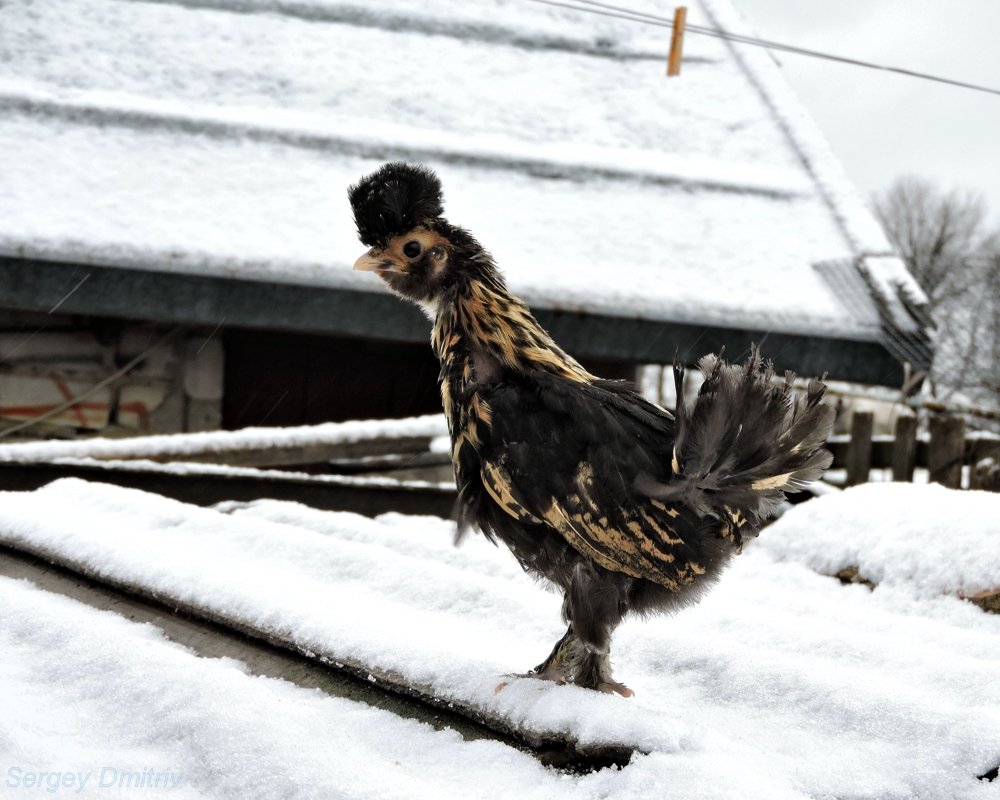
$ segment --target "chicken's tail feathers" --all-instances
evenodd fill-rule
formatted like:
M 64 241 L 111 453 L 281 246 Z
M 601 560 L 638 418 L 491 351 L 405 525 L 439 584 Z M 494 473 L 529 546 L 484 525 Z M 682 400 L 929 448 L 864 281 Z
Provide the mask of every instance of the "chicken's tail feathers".
M 822 403 L 827 387 L 820 381 L 810 381 L 804 393 L 793 393 L 794 374 L 786 372 L 784 382 L 776 382 L 772 365 L 764 363 L 756 346 L 744 365 L 730 365 L 715 355 L 705 356 L 698 365 L 706 378 L 694 403 L 686 404 L 683 395 L 684 368 L 676 364 L 674 368 L 678 391 L 676 439 L 672 458 L 672 479 L 665 483 L 646 481 L 639 488 L 645 493 L 658 499 L 685 503 L 701 516 L 722 518 L 740 511 L 755 528 L 775 511 L 787 491 L 797 491 L 821 477 L 832 461 L 832 454 L 823 446 L 832 429 L 835 409 Z

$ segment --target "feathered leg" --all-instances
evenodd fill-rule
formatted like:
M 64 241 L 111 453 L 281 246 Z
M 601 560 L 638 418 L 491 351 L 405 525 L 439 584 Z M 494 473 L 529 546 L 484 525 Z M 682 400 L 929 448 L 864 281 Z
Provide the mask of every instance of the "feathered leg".
M 631 579 L 624 575 L 618 580 L 609 580 L 610 573 L 588 561 L 581 559 L 574 565 L 570 585 L 564 598 L 563 615 L 569 626 L 546 660 L 528 674 L 532 677 L 563 683 L 572 683 L 582 687 L 629 697 L 634 694 L 626 685 L 613 680 L 609 654 L 612 633 L 620 622 L 627 606 L 624 601 Z

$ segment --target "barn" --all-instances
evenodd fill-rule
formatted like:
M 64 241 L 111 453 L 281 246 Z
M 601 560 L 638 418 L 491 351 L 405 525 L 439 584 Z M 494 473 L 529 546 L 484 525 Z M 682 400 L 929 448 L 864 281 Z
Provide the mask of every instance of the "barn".
M 552 335 L 591 370 L 612 377 L 634 377 L 637 368 L 725 348 L 735 358 L 756 341 L 780 369 L 893 388 L 926 367 L 929 349 L 921 295 L 768 53 L 690 34 L 680 78 L 664 77 L 667 38 L 664 29 L 525 2 L 382 2 L 377 8 L 349 3 L 59 1 L 5 6 L 0 15 L 0 312 L 0 429 L 12 435 L 169 432 L 413 415 L 439 409 L 426 318 L 386 293 L 376 277 L 350 270 L 361 249 L 352 226 L 345 187 L 386 160 L 420 161 L 436 168 L 444 181 L 449 218 L 475 232 Z M 691 21 L 743 31 L 743 23 L 726 0 L 698 0 Z

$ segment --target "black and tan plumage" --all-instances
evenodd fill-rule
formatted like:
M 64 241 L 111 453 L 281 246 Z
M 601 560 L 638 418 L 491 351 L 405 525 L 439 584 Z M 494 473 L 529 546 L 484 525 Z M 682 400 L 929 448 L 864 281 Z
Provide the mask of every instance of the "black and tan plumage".
M 744 366 L 730 366 L 712 355 L 700 362 L 706 378 L 693 407 L 680 406 L 676 416 L 639 396 L 628 382 L 603 380 L 591 374 L 556 345 L 521 301 L 509 293 L 492 259 L 472 235 L 444 220 L 441 185 L 434 173 L 423 167 L 391 162 L 362 180 L 348 191 L 360 238 L 371 249 L 359 258 L 354 268 L 375 271 L 394 292 L 421 305 L 433 320 L 432 346 L 441 363 L 440 388 L 453 444 L 452 454 L 459 491 L 459 525 L 479 527 L 490 539 L 504 543 L 526 571 L 555 583 L 564 593 L 563 614 L 569 627 L 548 657 L 530 675 L 630 696 L 632 692 L 612 678 L 608 649 L 613 631 L 626 614 L 669 610 L 695 601 L 788 491 L 819 477 L 832 459 L 823 447 L 834 412 L 820 403 L 826 387 L 814 382 L 803 396 L 792 398 L 791 375 L 780 385 L 755 351 Z M 674 370 L 680 386 L 684 370 Z

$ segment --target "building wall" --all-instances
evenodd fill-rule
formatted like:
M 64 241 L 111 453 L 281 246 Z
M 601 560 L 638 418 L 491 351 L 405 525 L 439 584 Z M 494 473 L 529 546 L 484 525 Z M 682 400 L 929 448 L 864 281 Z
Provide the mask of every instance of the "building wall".
M 65 315 L 0 311 L 0 433 L 16 428 L 75 399 L 71 407 L 8 435 L 23 438 L 100 434 L 114 436 L 217 429 L 221 424 L 224 356 L 222 342 L 209 331 L 165 327 L 132 321 Z M 122 370 L 141 355 L 141 360 L 129 369 Z
M 228 329 L 225 335 L 225 392 L 223 406 L 223 424 L 228 430 L 248 426 L 313 424 L 333 420 L 406 417 L 438 412 L 442 409 L 437 381 L 439 366 L 428 344 L 406 344 L 357 339 Z M 635 368 L 633 364 L 589 360 L 584 365 L 603 377 L 635 379 Z
M 230 328 L 172 327 L 119 319 L 0 311 L 0 434 L 78 397 L 72 407 L 12 435 L 21 438 L 100 435 L 113 436 L 239 428 L 251 426 L 289 426 L 353 419 L 407 417 L 441 411 L 437 380 L 439 366 L 428 345 Z M 635 366 L 629 363 L 588 360 L 584 364 L 596 374 L 611 378 L 635 378 Z M 141 355 L 141 361 L 123 373 L 123 368 Z

